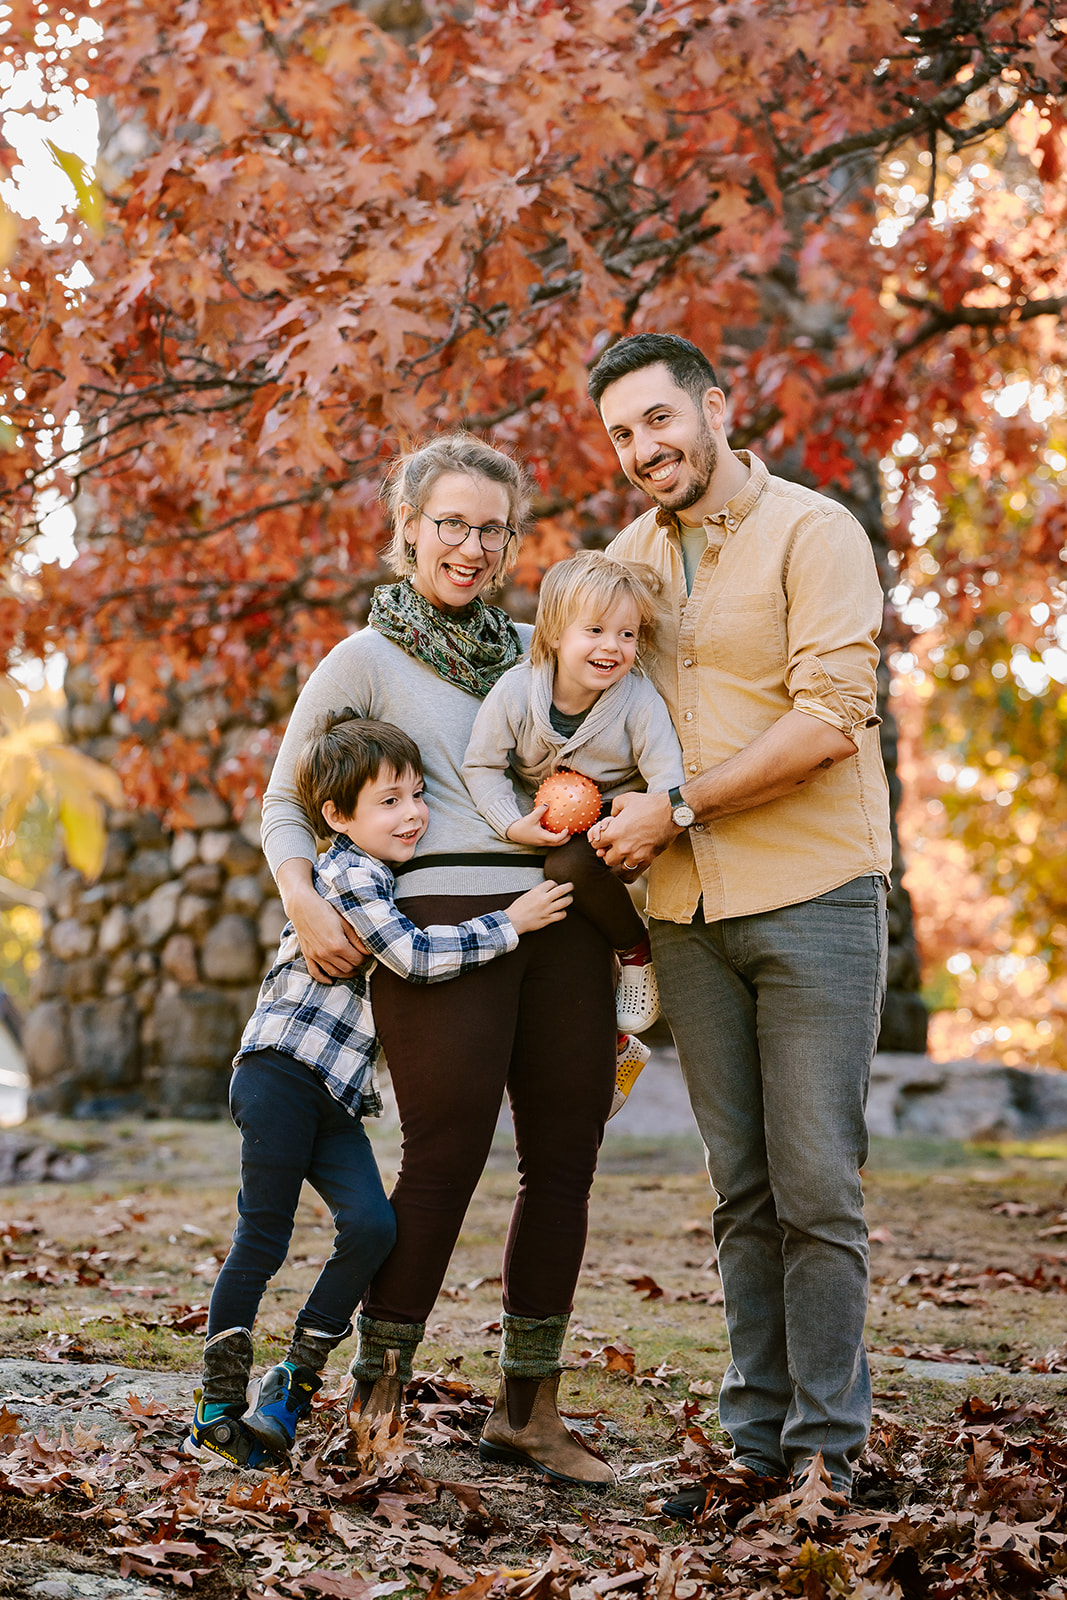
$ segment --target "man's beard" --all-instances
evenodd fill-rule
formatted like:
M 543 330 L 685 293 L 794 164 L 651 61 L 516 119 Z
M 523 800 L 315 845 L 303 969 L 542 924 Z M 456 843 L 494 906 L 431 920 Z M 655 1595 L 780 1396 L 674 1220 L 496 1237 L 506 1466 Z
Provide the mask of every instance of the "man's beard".
M 691 450 L 687 452 L 687 460 L 691 475 L 691 481 L 687 487 L 674 489 L 663 496 L 658 495 L 643 476 L 637 485 L 647 493 L 657 505 L 676 513 L 685 511 L 702 499 L 709 487 L 717 466 L 719 454 L 715 437 L 705 420 L 701 417 L 701 430 Z

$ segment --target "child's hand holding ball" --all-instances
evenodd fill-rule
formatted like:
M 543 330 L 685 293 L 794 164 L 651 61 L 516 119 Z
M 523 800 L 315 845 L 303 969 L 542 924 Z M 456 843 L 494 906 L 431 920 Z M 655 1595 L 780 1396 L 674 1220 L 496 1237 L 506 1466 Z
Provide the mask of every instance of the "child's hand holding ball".
M 507 837 L 515 842 L 536 846 L 555 846 L 565 843 L 574 833 L 586 832 L 600 816 L 601 798 L 599 787 L 590 779 L 569 769 L 561 768 L 545 779 L 536 792 L 534 811 L 514 823 L 507 829 Z

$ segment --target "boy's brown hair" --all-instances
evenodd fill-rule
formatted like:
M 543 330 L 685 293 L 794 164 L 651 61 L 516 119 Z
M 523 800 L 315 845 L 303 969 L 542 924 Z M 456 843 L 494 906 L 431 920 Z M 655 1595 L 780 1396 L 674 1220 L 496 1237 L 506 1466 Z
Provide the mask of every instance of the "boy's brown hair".
M 323 804 L 331 800 L 342 820 L 353 817 L 361 790 L 376 779 L 383 767 L 401 776 L 406 770 L 423 777 L 422 757 L 415 742 L 402 730 L 389 723 L 363 718 L 349 707 L 324 717 L 301 751 L 293 773 L 298 798 L 314 827 L 321 832 L 325 825 L 322 813 Z
M 561 634 L 587 610 L 599 617 L 624 600 L 634 601 L 639 617 L 637 664 L 650 645 L 661 617 L 660 596 L 662 581 L 658 573 L 646 564 L 612 557 L 608 551 L 585 550 L 552 566 L 542 580 L 530 654 L 534 666 L 554 665 Z

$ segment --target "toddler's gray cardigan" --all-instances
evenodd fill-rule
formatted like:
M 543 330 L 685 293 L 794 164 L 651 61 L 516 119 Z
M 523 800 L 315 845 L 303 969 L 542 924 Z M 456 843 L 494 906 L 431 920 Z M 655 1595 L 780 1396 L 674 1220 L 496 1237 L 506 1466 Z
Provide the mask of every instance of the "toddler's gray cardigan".
M 560 767 L 569 767 L 596 781 L 605 800 L 625 791 L 650 789 L 659 792 L 684 783 L 681 749 L 666 704 L 648 679 L 631 672 L 601 694 L 576 732 L 567 739 L 554 730 L 549 719 L 554 673 L 552 666 L 535 667 L 526 659 L 503 675 L 487 696 L 476 716 L 463 767 L 463 777 L 480 813 L 503 838 L 509 826 L 533 808 L 532 795 L 544 777 Z

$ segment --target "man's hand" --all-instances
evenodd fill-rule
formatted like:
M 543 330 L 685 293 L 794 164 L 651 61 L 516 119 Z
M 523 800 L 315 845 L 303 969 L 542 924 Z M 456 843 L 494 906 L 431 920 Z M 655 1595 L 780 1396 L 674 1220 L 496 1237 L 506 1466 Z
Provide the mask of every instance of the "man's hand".
M 318 982 L 327 984 L 338 978 L 346 978 L 361 967 L 370 953 L 349 923 L 316 892 L 312 881 L 310 863 L 302 858 L 293 858 L 278 868 L 277 879 L 287 915 L 292 922 L 310 974 Z
M 551 831 L 542 826 L 541 821 L 548 808 L 546 803 L 538 806 L 530 813 L 511 824 L 507 830 L 506 837 L 511 841 L 534 847 L 554 847 L 566 843 L 572 835 L 567 830 Z
M 803 711 L 790 710 L 748 745 L 720 765 L 686 781 L 682 788 L 683 798 L 704 824 L 745 811 L 792 793 L 800 786 L 817 780 L 836 764 L 854 757 L 858 748 L 849 735 Z M 623 873 L 644 870 L 681 831 L 673 822 L 669 797 L 666 793 L 627 793 L 613 800 L 611 817 L 594 826 L 589 833 L 591 843 L 608 866 Z
M 589 831 L 590 842 L 607 865 L 628 881 L 648 867 L 653 859 L 667 847 L 680 831 L 672 820 L 668 794 L 631 792 L 616 797 L 612 803 L 612 815 L 594 825 Z

